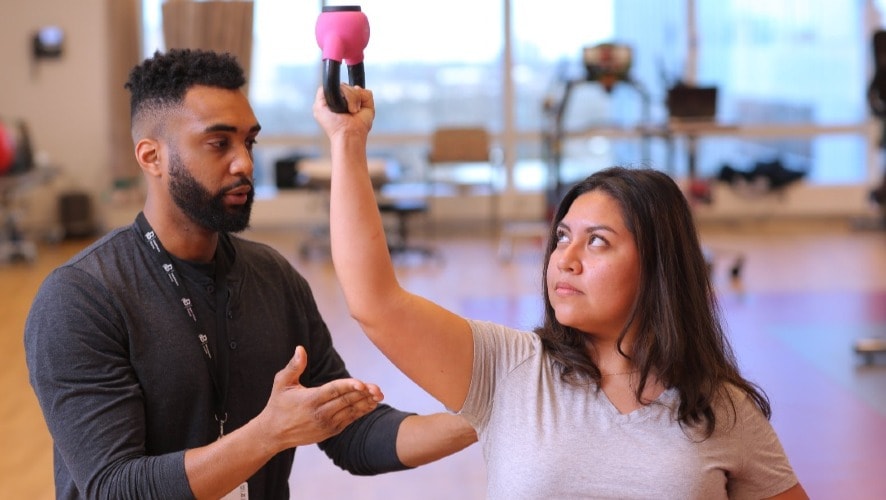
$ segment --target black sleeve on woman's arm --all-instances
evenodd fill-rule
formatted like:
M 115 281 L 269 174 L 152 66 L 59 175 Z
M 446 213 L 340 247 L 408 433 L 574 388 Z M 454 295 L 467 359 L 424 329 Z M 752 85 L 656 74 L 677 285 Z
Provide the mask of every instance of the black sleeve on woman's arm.
M 412 413 L 403 412 L 381 403 L 376 409 L 345 428 L 341 433 L 317 444 L 337 466 L 355 475 L 367 476 L 409 469 L 399 459 L 396 452 L 396 440 L 399 427 L 403 420 Z
M 319 443 L 319 448 L 339 467 L 355 475 L 372 475 L 408 469 L 399 459 L 396 452 L 396 439 L 401 422 L 412 413 L 403 412 L 381 403 L 375 410 L 352 423 L 339 434 Z M 308 360 L 307 373 L 302 376 L 301 383 L 309 387 L 316 387 L 334 380 L 351 377 L 344 362 L 334 347 L 332 337 L 317 307 L 315 299 L 307 282 L 296 273 L 294 290 L 298 294 L 292 302 L 300 305 L 297 309 L 304 326 L 299 329 L 303 335 L 299 342 L 306 347 Z

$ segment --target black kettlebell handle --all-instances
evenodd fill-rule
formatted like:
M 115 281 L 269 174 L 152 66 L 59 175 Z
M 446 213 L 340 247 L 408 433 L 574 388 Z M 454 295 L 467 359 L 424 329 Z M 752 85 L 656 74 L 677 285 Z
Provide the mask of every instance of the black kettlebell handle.
M 348 109 L 347 103 L 341 91 L 340 85 L 341 77 L 341 62 L 330 59 L 324 59 L 324 94 L 328 105 L 331 110 L 338 113 L 346 113 Z M 363 61 L 347 66 L 349 82 L 350 86 L 359 86 L 365 89 L 365 69 Z

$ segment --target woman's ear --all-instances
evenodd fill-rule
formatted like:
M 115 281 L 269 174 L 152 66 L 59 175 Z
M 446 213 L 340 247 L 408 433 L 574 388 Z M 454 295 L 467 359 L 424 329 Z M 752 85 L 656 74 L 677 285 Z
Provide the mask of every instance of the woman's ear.
M 160 162 L 161 158 L 160 151 L 160 144 L 155 139 L 141 139 L 135 146 L 135 153 L 136 159 L 143 171 L 150 175 L 157 176 L 161 175 Z

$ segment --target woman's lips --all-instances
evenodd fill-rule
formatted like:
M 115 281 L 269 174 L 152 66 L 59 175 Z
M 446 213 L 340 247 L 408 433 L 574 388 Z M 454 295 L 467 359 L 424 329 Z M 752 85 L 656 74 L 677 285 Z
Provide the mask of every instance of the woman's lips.
M 576 288 L 567 283 L 563 282 L 556 282 L 554 289 L 555 293 L 559 295 L 578 295 L 582 293 Z

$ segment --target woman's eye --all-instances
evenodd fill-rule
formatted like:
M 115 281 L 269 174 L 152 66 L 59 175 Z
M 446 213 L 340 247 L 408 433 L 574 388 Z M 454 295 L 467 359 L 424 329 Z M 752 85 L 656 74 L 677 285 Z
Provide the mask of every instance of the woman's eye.
M 590 246 L 603 246 L 607 243 L 605 239 L 597 235 L 593 234 L 589 235 L 588 244 Z
M 559 243 L 568 243 L 569 239 L 569 237 L 567 233 L 563 231 L 558 231 L 556 234 L 556 242 Z

